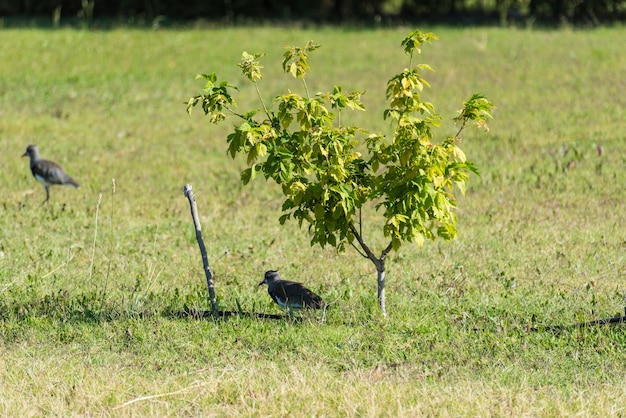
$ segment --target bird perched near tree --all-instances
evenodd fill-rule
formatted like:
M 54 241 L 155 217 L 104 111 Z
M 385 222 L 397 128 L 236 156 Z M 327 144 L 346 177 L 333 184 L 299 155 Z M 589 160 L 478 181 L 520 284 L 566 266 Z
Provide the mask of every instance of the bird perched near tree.
M 22 157 L 28 156 L 30 159 L 30 168 L 33 175 L 44 187 L 46 191 L 46 200 L 41 204 L 48 202 L 49 198 L 49 187 L 53 185 L 67 185 L 72 186 L 78 189 L 80 187 L 79 184 L 66 174 L 60 166 L 54 162 L 47 160 L 41 158 L 37 146 L 33 145 L 29 145 Z
M 326 305 L 322 298 L 304 286 L 300 283 L 282 279 L 277 270 L 269 270 L 264 274 L 264 279 L 258 286 L 268 284 L 268 292 L 272 299 L 281 307 L 287 309 L 295 309 L 310 308 L 317 309 L 324 308 Z

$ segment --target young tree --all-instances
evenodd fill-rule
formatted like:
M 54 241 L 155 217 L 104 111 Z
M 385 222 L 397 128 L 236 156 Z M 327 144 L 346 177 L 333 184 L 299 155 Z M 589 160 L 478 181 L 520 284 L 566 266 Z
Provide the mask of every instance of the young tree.
M 216 73 L 197 75 L 206 82 L 202 94 L 190 98 L 187 104 L 188 113 L 199 104 L 214 124 L 234 116 L 239 122 L 227 139 L 228 151 L 233 159 L 241 153 L 246 156 L 248 167 L 241 172 L 242 183 L 247 184 L 259 174 L 281 186 L 285 199 L 282 206 L 281 224 L 290 219 L 307 224 L 311 237 L 311 245 L 332 246 L 343 252 L 347 243 L 376 266 L 379 308 L 385 316 L 385 259 L 392 250 L 398 250 L 404 242 L 415 242 L 419 247 L 428 239 L 452 239 L 457 234 L 456 227 L 454 186 L 463 194 L 471 172 L 478 174 L 477 168 L 467 160 L 459 145 L 461 132 L 472 122 L 488 131 L 486 120 L 491 116 L 492 102 L 482 95 L 474 94 L 465 102 L 454 121 L 460 125 L 455 136 L 434 143 L 433 128 L 441 126 L 441 118 L 431 103 L 420 99 L 424 86 L 430 86 L 420 73 L 431 68 L 425 64 L 413 65 L 414 55 L 421 53 L 421 46 L 437 39 L 436 35 L 415 30 L 401 44 L 408 57 L 408 67 L 388 80 L 386 94 L 388 105 L 382 118 L 393 123 L 394 133 L 392 138 L 343 124 L 341 113 L 348 109 L 364 111 L 360 92 L 345 93 L 341 87 L 334 87 L 332 92 L 310 94 L 305 77 L 309 68 L 309 54 L 320 46 L 310 41 L 303 47 L 287 47 L 282 64 L 284 71 L 302 82 L 304 95 L 289 92 L 275 98 L 272 104 L 265 103 L 261 96 L 258 83 L 262 77 L 260 59 L 264 54 L 243 53 L 239 66 L 247 79 L 255 85 L 262 109 L 238 114 L 232 93 L 237 88 L 225 81 L 218 82 Z M 375 207 L 382 217 L 383 232 L 390 242 L 378 253 L 371 249 L 363 235 L 361 211 L 368 202 L 376 202 Z M 367 150 L 365 156 L 357 150 Z

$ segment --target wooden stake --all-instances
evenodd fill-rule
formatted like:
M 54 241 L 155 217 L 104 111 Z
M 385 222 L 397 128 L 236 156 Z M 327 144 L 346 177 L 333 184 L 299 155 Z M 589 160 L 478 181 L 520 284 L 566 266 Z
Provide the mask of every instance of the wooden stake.
M 220 316 L 220 312 L 218 308 L 214 287 L 212 273 L 209 266 L 208 258 L 202 236 L 202 233 L 195 198 L 190 184 L 186 184 L 184 187 L 184 195 L 188 198 L 190 205 L 191 213 L 196 233 L 196 237 L 200 250 L 202 258 L 209 295 L 212 306 L 213 314 L 216 318 Z

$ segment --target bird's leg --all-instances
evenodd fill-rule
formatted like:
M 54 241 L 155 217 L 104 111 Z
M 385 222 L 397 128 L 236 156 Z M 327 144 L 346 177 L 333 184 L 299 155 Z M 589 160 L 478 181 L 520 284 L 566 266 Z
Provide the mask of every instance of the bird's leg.
M 49 199 L 49 189 L 46 185 L 45 189 L 46 191 L 46 198 L 42 203 L 43 206 L 45 204 L 48 203 Z

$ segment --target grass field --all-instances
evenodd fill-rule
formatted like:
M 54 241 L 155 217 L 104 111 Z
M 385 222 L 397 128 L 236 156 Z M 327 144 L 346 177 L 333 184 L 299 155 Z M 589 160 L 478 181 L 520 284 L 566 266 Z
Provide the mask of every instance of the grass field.
M 441 38 L 418 59 L 436 69 L 428 78 L 433 86 L 425 95 L 449 121 L 471 92 L 485 93 L 497 106 L 489 134 L 468 131 L 462 146 L 481 171 L 459 203 L 459 237 L 451 242 L 429 242 L 422 250 L 407 244 L 387 259 L 387 319 L 377 311 L 375 269 L 353 251 L 342 253 L 310 247 L 306 231 L 294 224 L 278 225 L 282 195 L 276 186 L 259 179 L 244 189 L 237 175 L 244 164 L 225 155 L 228 124 L 215 127 L 198 111 L 187 117 L 184 102 L 203 87 L 194 74 L 213 71 L 241 87 L 240 106 L 248 109 L 255 97 L 236 68 L 241 52 L 266 52 L 263 91 L 269 97 L 300 86 L 279 73 L 284 44 L 302 45 L 311 38 L 324 46 L 312 56 L 309 86 L 315 92 L 339 84 L 348 90 L 366 90 L 367 113 L 349 116 L 352 123 L 385 133 L 390 129 L 383 120 L 385 80 L 407 66 L 399 42 L 412 28 L 377 30 L 248 27 L 150 31 L 130 29 L 99 31 L 24 29 L 0 30 L 0 238 L 0 415 L 225 416 L 624 416 L 626 332 L 622 325 L 533 332 L 528 328 L 573 323 L 623 314 L 626 279 L 626 76 L 623 28 L 576 31 L 429 28 Z M 303 282 L 334 304 L 325 317 L 313 313 L 277 321 L 237 317 L 219 321 L 180 316 L 186 309 L 209 309 L 203 272 L 183 185 L 193 184 L 221 308 L 280 314 L 265 291 L 256 287 L 266 269 L 278 268 L 285 278 Z M 43 157 L 58 161 L 82 188 L 52 188 L 50 205 L 40 206 L 46 193 L 30 174 L 27 158 L 19 158 L 29 143 L 38 144 Z M 376 233 L 376 213 L 367 213 L 368 235 L 378 253 L 387 242 Z M 441 128 L 441 137 L 456 132 L 451 123 Z

